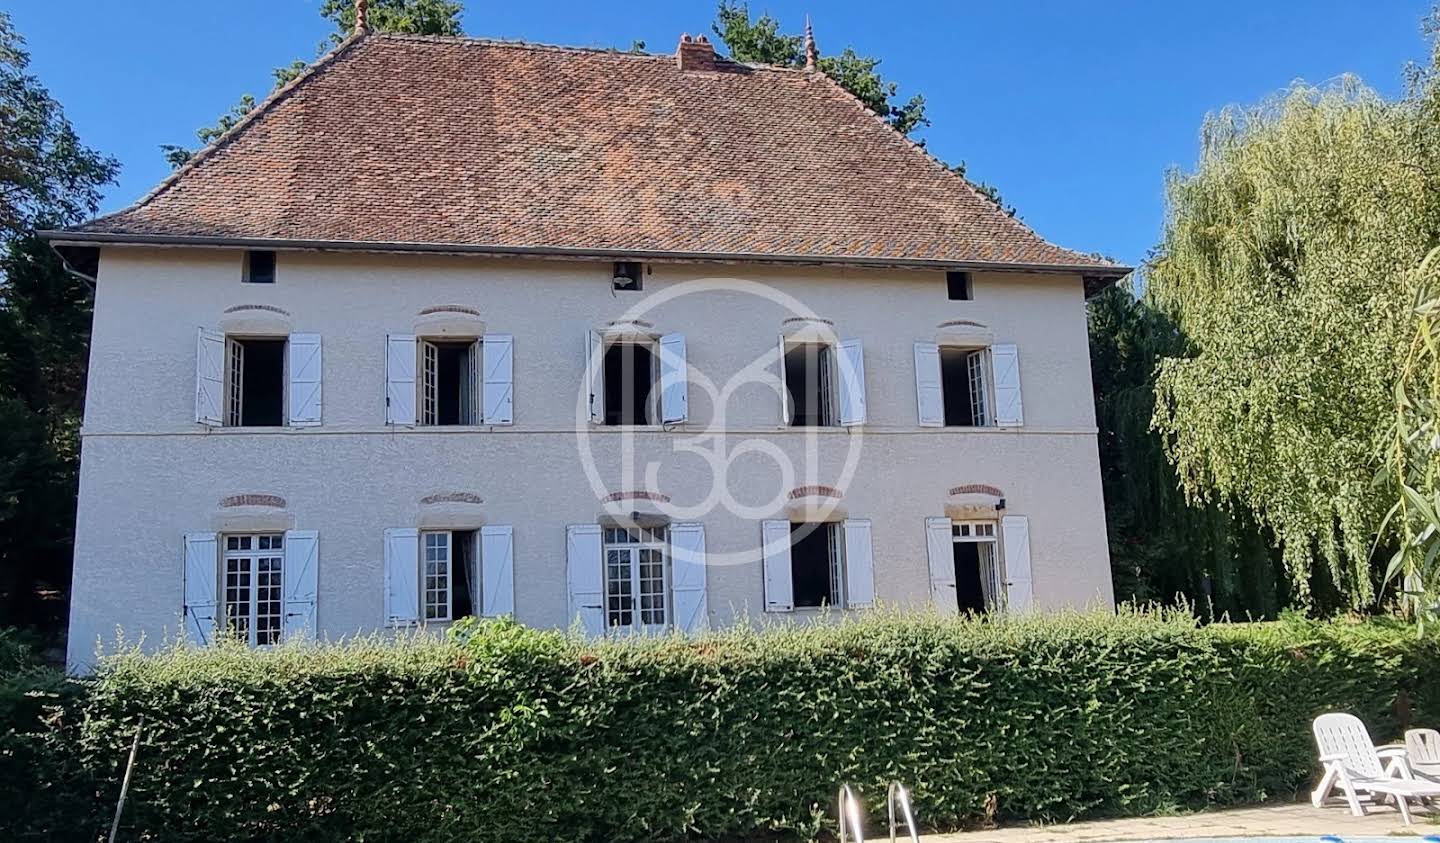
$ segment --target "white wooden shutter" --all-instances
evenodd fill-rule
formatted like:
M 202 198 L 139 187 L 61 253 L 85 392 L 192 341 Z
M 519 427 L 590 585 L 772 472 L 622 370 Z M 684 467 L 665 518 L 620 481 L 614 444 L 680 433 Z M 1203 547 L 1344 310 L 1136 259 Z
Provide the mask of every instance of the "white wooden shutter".
M 926 541 L 930 576 L 932 601 L 938 612 L 951 614 L 959 612 L 955 573 L 952 522 L 948 517 L 927 517 L 925 521 Z
M 916 377 L 917 402 L 919 425 L 926 427 L 940 427 L 944 425 L 944 410 L 940 350 L 938 344 L 926 342 L 915 342 L 914 347 L 914 357 Z
M 1007 514 L 1001 521 L 1005 578 L 1006 604 L 1010 612 L 1025 612 L 1033 608 L 1033 594 L 1028 517 Z
M 416 362 L 417 352 L 415 335 L 389 335 L 387 339 L 386 396 L 386 423 L 412 426 L 416 424 Z
M 215 532 L 203 533 L 190 533 L 185 535 L 184 576 L 183 588 L 184 596 L 184 627 L 186 640 L 193 645 L 205 645 L 214 640 L 217 624 L 218 580 L 218 537 Z
M 789 521 L 779 520 L 767 520 L 762 522 L 762 542 L 765 600 L 765 610 L 773 612 L 788 612 L 794 610 L 792 564 L 791 559 L 791 525 Z
M 779 384 L 780 414 L 782 425 L 787 426 L 791 425 L 793 420 L 793 408 L 787 382 L 785 361 L 786 347 L 785 338 L 782 333 L 779 339 L 778 348 L 777 371 Z
M 684 422 L 688 420 L 688 379 L 685 337 L 681 334 L 673 333 L 662 336 L 659 344 L 660 352 L 661 422 L 665 424 Z
M 688 634 L 699 632 L 707 626 L 708 612 L 706 556 L 704 528 L 700 522 L 679 522 L 670 525 L 673 618 L 675 628 Z
M 419 531 L 414 528 L 389 528 L 384 531 L 385 553 L 385 608 L 387 625 L 400 626 L 417 623 L 419 619 Z
M 1006 427 L 1017 427 L 1023 425 L 1023 411 L 1017 346 L 1013 344 L 998 344 L 991 347 L 991 359 L 994 376 L 995 418 L 997 426 Z
M 285 613 L 283 630 L 284 640 L 313 639 L 316 633 L 316 618 L 318 563 L 318 531 L 289 530 L 284 535 L 284 560 L 282 574 Z
M 862 340 L 852 339 L 839 342 L 837 346 L 840 381 L 840 425 L 845 426 L 865 425 L 867 414 Z
M 867 519 L 848 519 L 842 522 L 845 552 L 844 558 L 846 589 L 846 608 L 872 608 L 875 600 L 874 570 L 871 521 Z
M 513 423 L 513 336 L 505 334 L 486 334 L 482 343 L 484 376 L 483 381 L 483 406 L 484 423 L 490 425 L 508 425 Z
M 225 395 L 224 382 L 226 344 L 224 334 L 200 327 L 197 342 L 195 418 L 198 423 L 213 426 L 222 426 Z
M 588 408 L 590 422 L 598 424 L 604 422 L 603 364 L 603 345 L 601 335 L 595 331 L 590 331 L 587 336 L 586 357 L 586 371 L 585 375 L 588 388 Z
M 482 574 L 482 603 L 481 614 L 487 618 L 514 614 L 513 547 L 513 528 L 508 525 L 486 525 L 480 531 L 481 550 L 480 559 Z
M 578 614 L 587 635 L 601 636 L 605 631 L 605 620 L 601 529 L 596 523 L 567 526 L 567 575 L 570 617 L 572 621 Z
M 299 427 L 320 425 L 322 416 L 322 374 L 321 335 L 296 333 L 289 336 L 288 347 L 289 393 L 289 425 Z

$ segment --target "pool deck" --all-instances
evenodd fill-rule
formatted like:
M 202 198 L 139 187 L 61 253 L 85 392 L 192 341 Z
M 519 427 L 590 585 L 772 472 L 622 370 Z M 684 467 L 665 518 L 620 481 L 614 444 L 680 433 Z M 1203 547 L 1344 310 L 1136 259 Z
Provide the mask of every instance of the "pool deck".
M 1332 804 L 1317 810 L 1306 801 L 1163 817 L 1145 817 L 1048 825 L 1014 826 L 949 834 L 922 836 L 923 843 L 1089 843 L 1093 841 L 1128 841 L 1197 838 L 1288 836 L 1384 837 L 1394 835 L 1422 836 L 1440 834 L 1440 810 L 1432 809 L 1428 815 L 1424 808 L 1412 805 L 1415 823 L 1407 829 L 1394 806 L 1367 806 L 1367 816 L 1354 818 L 1342 804 Z M 888 835 L 871 832 L 874 840 L 889 840 Z

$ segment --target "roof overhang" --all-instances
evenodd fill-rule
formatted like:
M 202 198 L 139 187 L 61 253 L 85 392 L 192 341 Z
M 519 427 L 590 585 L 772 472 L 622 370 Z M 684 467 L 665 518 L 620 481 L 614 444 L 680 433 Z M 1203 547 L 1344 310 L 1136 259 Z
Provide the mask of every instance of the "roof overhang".
M 276 238 L 241 238 L 189 235 L 129 234 L 64 230 L 44 230 L 37 233 L 70 262 L 95 260 L 100 246 L 196 247 L 251 250 L 404 253 L 583 260 L 629 260 L 654 262 L 836 266 L 914 270 L 1079 274 L 1084 280 L 1086 296 L 1091 297 L 1131 272 L 1131 267 L 1084 264 L 1065 265 L 895 257 L 716 252 L 572 247 L 465 244 L 393 241 L 349 241 Z

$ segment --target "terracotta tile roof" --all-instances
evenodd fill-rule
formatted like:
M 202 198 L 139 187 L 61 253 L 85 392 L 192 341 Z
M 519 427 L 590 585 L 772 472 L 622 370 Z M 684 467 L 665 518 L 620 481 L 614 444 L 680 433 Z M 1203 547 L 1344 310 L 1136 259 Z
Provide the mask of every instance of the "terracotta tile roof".
M 1049 243 L 999 210 L 824 75 L 717 61 L 715 71 L 680 70 L 675 57 L 453 38 L 369 35 L 352 39 L 273 96 L 238 126 L 133 206 L 68 232 L 107 239 L 206 238 L 446 245 L 503 250 L 531 249 L 797 258 L 905 260 L 1085 267 L 1113 277 L 1119 268 Z

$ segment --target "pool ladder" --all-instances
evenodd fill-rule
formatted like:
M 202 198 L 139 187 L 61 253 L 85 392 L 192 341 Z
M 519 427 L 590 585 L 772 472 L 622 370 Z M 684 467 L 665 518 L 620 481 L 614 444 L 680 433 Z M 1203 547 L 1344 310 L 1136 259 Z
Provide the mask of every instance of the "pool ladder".
M 888 787 L 887 798 L 888 810 L 889 840 L 893 843 L 897 840 L 897 807 L 911 843 L 920 843 L 908 790 L 899 782 L 893 780 Z M 850 785 L 842 784 L 838 796 L 839 822 L 839 842 L 846 843 L 852 839 L 857 843 L 864 843 L 863 826 L 861 820 L 861 809 L 859 801 Z

